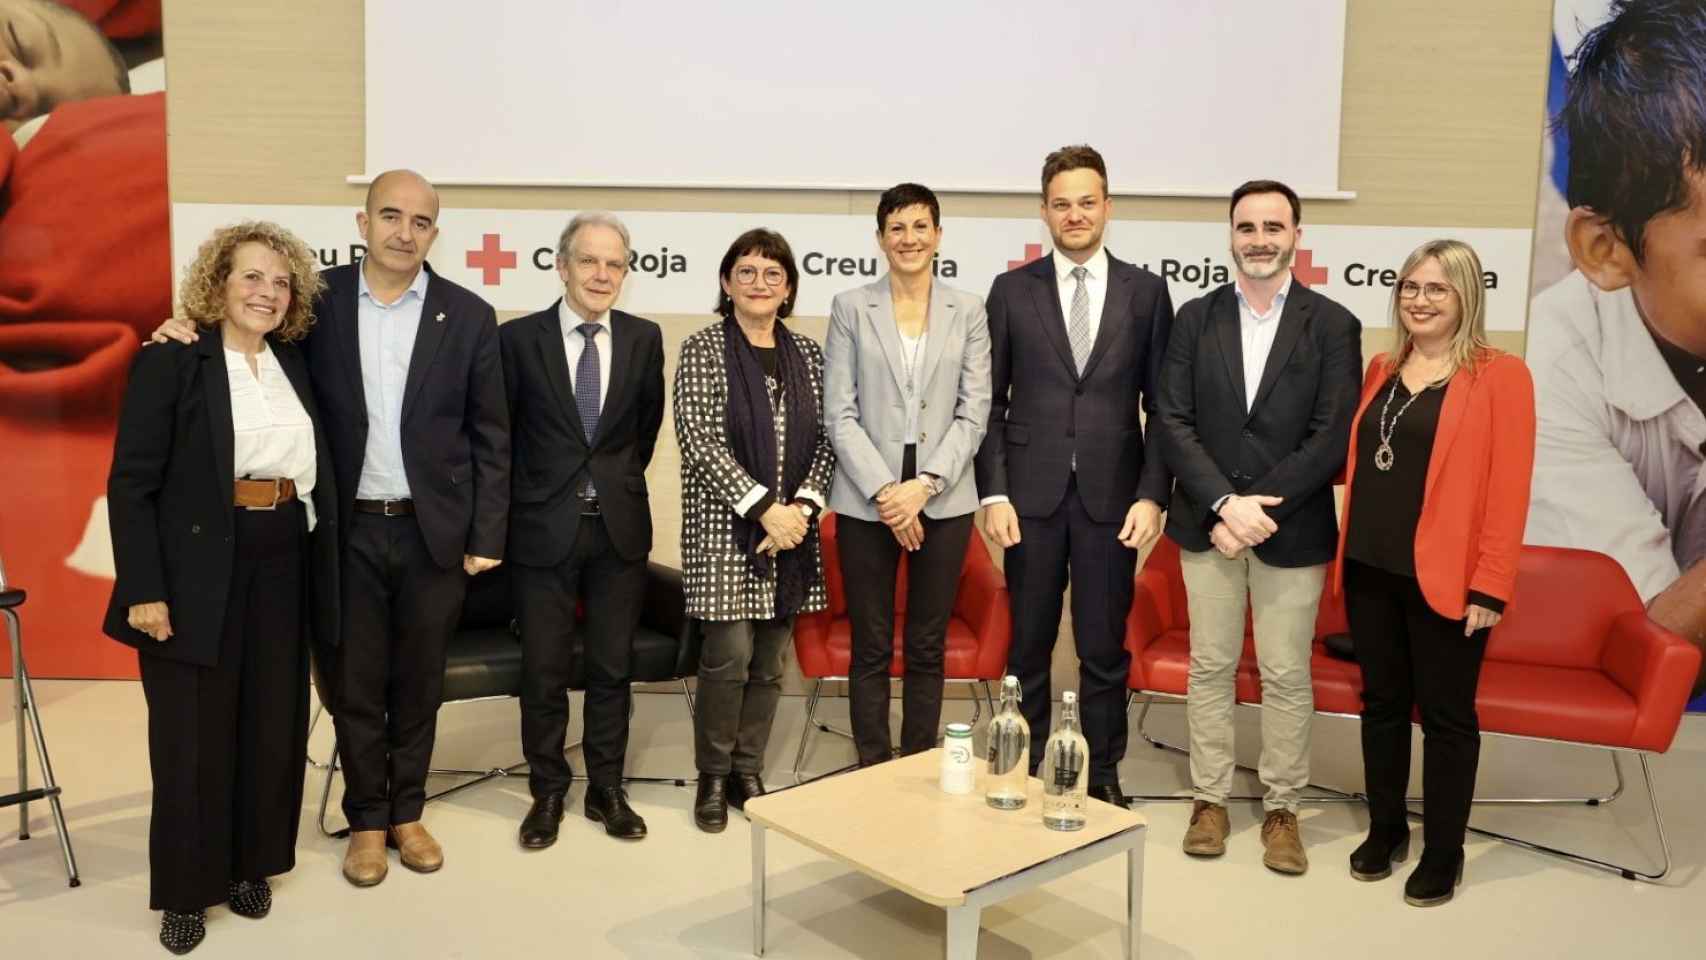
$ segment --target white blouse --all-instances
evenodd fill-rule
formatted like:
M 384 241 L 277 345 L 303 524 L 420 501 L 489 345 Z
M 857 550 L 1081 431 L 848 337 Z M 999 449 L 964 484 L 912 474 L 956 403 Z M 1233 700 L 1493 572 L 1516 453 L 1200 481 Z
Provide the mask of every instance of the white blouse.
M 234 434 L 234 474 L 236 478 L 288 478 L 294 480 L 298 498 L 303 501 L 309 530 L 315 529 L 316 519 L 311 493 L 316 479 L 317 465 L 312 421 L 269 347 L 265 347 L 256 357 L 259 376 L 252 372 L 243 353 L 228 349 L 224 350 L 230 388 Z

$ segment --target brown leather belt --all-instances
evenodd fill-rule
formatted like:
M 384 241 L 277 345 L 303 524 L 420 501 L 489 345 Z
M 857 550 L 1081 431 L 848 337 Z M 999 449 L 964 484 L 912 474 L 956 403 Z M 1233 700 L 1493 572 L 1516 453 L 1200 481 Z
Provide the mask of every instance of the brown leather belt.
M 390 517 L 411 515 L 415 512 L 412 500 L 406 499 L 384 500 L 374 500 L 356 499 L 353 506 L 357 512 L 375 514 Z
M 294 500 L 297 494 L 294 481 L 288 478 L 272 479 L 255 479 L 239 478 L 234 481 L 234 506 L 255 510 L 267 510 L 274 509 L 280 504 Z

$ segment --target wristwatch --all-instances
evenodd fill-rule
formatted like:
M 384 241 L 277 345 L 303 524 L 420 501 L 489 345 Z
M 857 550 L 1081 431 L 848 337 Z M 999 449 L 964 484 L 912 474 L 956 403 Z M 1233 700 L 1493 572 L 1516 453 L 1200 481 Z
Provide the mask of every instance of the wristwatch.
M 924 485 L 928 492 L 931 497 L 941 494 L 946 487 L 946 481 L 942 478 L 936 475 L 927 473 L 919 473 L 918 478 Z

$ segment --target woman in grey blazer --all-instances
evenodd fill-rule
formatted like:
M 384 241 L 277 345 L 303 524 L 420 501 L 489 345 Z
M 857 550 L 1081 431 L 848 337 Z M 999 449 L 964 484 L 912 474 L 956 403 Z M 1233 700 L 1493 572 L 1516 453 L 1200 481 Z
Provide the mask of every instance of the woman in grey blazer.
M 895 585 L 901 550 L 909 552 L 904 653 L 902 754 L 921 752 L 936 745 L 943 690 L 946 632 L 978 500 L 972 462 L 984 433 L 991 403 L 990 348 L 985 311 L 979 298 L 952 288 L 933 277 L 933 262 L 942 234 L 938 198 L 925 186 L 905 182 L 883 193 L 877 208 L 877 238 L 890 270 L 875 282 L 836 296 L 825 350 L 824 419 L 838 461 L 829 506 L 838 514 L 836 539 L 852 630 L 850 713 L 861 766 L 890 758 L 889 677 L 894 645 Z

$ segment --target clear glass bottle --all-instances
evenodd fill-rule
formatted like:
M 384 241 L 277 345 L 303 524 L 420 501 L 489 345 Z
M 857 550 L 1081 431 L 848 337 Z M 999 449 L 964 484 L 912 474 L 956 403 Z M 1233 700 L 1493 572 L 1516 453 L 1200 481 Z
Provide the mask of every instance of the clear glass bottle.
M 1006 810 L 1015 810 L 1026 806 L 1028 790 L 1030 729 L 1019 709 L 1021 693 L 1018 677 L 1009 675 L 1003 678 L 1000 709 L 991 717 L 987 732 L 988 766 L 985 786 L 986 802 L 993 807 Z
M 1072 831 L 1084 828 L 1086 820 L 1088 763 L 1088 744 L 1080 730 L 1079 711 L 1076 694 L 1070 691 L 1063 694 L 1061 719 L 1046 742 L 1041 770 L 1043 785 L 1042 816 L 1045 827 L 1062 831 Z

